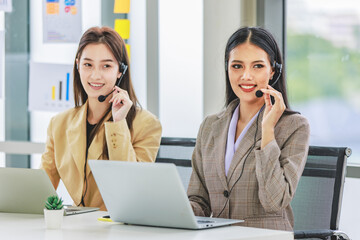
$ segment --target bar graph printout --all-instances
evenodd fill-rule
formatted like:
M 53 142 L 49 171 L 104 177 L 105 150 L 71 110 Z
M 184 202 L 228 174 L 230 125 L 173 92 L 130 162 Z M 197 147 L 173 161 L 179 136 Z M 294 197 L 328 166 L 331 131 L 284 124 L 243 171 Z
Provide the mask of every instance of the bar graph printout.
M 73 65 L 41 63 L 30 62 L 29 96 L 29 111 L 43 111 L 60 112 L 68 109 L 74 107 L 73 88 Z

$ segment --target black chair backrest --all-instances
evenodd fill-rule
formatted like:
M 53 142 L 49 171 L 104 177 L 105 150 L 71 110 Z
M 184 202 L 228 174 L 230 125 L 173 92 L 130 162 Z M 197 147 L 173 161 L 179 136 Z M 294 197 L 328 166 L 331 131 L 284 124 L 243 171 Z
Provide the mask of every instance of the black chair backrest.
M 178 138 L 162 137 L 161 142 L 157 157 L 156 158 L 156 162 L 171 163 L 175 164 L 179 173 L 181 179 L 184 186 L 185 191 L 187 190 L 190 178 L 192 172 L 192 168 L 191 164 L 192 154 L 195 146 L 196 140 L 195 138 Z
M 295 196 L 291 203 L 293 210 L 295 220 L 294 225 L 294 230 L 302 230 L 325 229 L 337 230 L 339 225 L 339 221 L 345 176 L 346 174 L 346 165 L 347 159 L 351 154 L 351 148 L 325 147 L 310 146 L 304 171 L 298 185 Z

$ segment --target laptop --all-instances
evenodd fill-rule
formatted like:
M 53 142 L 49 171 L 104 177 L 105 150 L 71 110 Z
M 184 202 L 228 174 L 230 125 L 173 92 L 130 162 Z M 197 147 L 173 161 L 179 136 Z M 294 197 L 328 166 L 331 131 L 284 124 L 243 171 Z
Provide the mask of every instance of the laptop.
M 202 229 L 223 226 L 243 222 L 243 220 L 226 219 L 203 217 L 195 217 L 191 206 L 181 181 L 175 165 L 168 163 L 144 163 L 102 160 L 90 160 L 89 164 L 112 221 L 121 222 L 128 224 L 187 229 Z
M 57 195 L 57 194 L 48 176 L 44 170 L 40 169 L 12 168 L 0 168 L 0 212 L 19 213 L 39 214 L 43 214 L 44 205 L 47 199 L 50 195 Z M 71 215 L 99 210 L 99 208 L 89 207 L 80 207 L 64 206 L 64 215 Z

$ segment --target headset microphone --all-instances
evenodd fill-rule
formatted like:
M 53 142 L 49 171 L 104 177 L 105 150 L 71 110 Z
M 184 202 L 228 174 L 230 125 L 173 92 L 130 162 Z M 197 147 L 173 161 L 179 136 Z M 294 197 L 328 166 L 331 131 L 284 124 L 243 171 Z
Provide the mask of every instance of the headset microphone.
M 274 62 L 274 66 L 277 71 L 278 69 L 278 75 L 276 79 L 276 80 L 269 86 L 274 87 L 275 83 L 276 84 L 280 77 L 282 72 L 282 64 L 280 64 L 276 62 Z M 258 97 L 259 98 L 263 96 L 263 92 L 261 90 L 257 90 L 255 94 L 257 98 Z
M 258 97 L 259 98 L 263 96 L 263 92 L 261 90 L 257 90 L 255 94 L 257 98 Z
M 123 63 L 121 63 L 120 66 L 122 74 L 117 82 L 116 86 L 120 87 L 120 85 L 121 81 L 125 74 L 128 68 L 128 66 Z M 104 96 L 105 95 L 101 95 L 98 97 L 98 101 L 100 102 L 104 102 L 107 97 L 115 91 L 115 90 L 114 88 L 111 92 Z

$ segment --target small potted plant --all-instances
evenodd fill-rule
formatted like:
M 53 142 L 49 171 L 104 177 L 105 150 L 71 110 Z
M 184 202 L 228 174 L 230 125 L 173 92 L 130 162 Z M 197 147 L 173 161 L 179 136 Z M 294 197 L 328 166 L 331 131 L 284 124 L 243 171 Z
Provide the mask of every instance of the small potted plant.
M 63 200 L 57 196 L 53 195 L 48 197 L 46 202 L 45 204 L 44 215 L 46 226 L 49 229 L 57 229 L 61 228 L 62 221 L 64 213 L 63 202 Z

